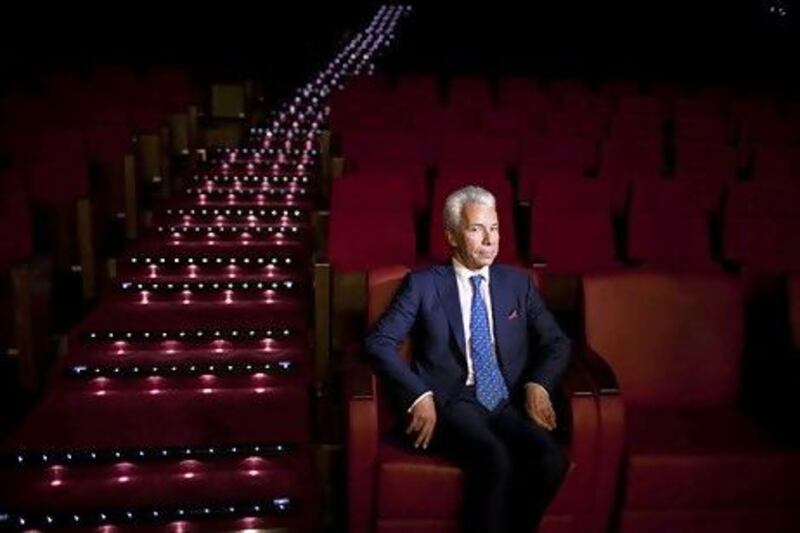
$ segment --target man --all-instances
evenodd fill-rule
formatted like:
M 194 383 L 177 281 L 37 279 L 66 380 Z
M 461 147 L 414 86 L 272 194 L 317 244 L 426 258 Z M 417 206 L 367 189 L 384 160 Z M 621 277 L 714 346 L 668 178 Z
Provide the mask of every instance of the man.
M 494 196 L 480 187 L 471 186 L 455 191 L 447 198 L 444 209 L 445 235 L 453 250 L 451 263 L 409 273 L 391 304 L 364 341 L 369 360 L 396 402 L 407 410 L 410 420 L 406 430 L 416 448 L 426 449 L 430 446 L 460 464 L 465 474 L 465 530 L 480 532 L 534 531 L 543 512 L 560 485 L 569 463 L 550 432 L 556 427 L 556 417 L 550 399 L 568 363 L 571 343 L 545 308 L 526 273 L 506 266 L 492 265 L 499 248 L 499 228 Z M 411 367 L 402 359 L 398 347 L 410 334 L 414 356 Z

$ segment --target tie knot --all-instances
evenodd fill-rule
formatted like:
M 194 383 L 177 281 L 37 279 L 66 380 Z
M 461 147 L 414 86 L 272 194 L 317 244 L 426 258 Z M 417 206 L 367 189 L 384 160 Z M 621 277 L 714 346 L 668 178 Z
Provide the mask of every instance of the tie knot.
M 474 275 L 469 278 L 473 287 L 474 290 L 479 290 L 481 286 L 483 279 L 482 275 Z

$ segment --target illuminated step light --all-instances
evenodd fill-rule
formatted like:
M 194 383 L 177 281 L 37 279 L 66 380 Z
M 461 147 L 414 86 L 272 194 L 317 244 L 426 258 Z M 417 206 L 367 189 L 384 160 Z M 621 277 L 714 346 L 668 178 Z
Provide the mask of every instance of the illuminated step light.
M 175 292 L 180 292 L 188 290 L 208 291 L 229 290 L 243 290 L 247 291 L 268 290 L 291 290 L 297 286 L 297 282 L 292 281 L 274 282 L 252 281 L 238 281 L 236 282 L 190 282 L 168 283 L 138 282 L 121 282 L 118 287 L 124 291 Z
M 86 340 L 98 342 L 122 340 L 138 341 L 181 340 L 203 340 L 207 338 L 215 338 L 228 340 L 253 339 L 258 338 L 277 339 L 290 337 L 293 333 L 287 328 L 276 328 L 274 329 L 259 329 L 241 330 L 237 329 L 225 330 L 218 329 L 212 330 L 146 331 L 92 331 L 85 334 Z
M 134 365 L 130 366 L 110 365 L 76 365 L 66 369 L 66 373 L 69 377 L 81 379 L 110 378 L 175 377 L 192 377 L 206 375 L 230 376 L 241 375 L 270 374 L 281 375 L 294 372 L 296 363 L 286 360 L 263 363 L 247 362 L 229 363 L 224 365 L 194 362 L 176 364 L 154 365 Z
M 169 265 L 173 266 L 190 265 L 225 264 L 235 264 L 239 262 L 246 264 L 269 265 L 292 265 L 294 261 L 292 257 L 281 256 L 241 258 L 229 257 L 209 257 L 205 256 L 197 257 L 170 257 L 134 256 L 129 259 L 130 264 L 157 265 Z

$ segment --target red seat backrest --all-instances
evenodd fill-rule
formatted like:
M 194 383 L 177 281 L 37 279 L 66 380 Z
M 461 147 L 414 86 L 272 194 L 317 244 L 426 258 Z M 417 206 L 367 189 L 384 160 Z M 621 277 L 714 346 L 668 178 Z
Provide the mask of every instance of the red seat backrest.
M 619 379 L 622 395 L 627 405 L 641 407 L 709 407 L 733 404 L 738 396 L 742 355 L 743 318 L 741 292 L 735 279 L 720 275 L 671 275 L 649 272 L 631 272 L 605 275 L 586 276 L 583 281 L 585 330 L 587 343 L 610 363 Z

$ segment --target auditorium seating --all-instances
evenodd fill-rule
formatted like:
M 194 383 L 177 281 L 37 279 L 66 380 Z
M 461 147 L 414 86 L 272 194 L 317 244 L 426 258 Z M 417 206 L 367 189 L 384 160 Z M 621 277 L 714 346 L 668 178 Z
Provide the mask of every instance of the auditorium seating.
M 708 212 L 710 207 L 702 202 L 703 198 L 692 188 L 692 182 L 661 179 L 636 183 L 634 188 L 628 224 L 628 258 L 648 267 L 671 271 L 719 271 L 719 266 L 712 257 L 711 238 Z
M 620 532 L 659 531 L 741 531 L 749 528 L 791 532 L 798 525 L 797 503 L 800 454 L 776 441 L 754 413 L 744 410 L 739 402 L 743 373 L 743 306 L 741 290 L 734 278 L 718 275 L 671 275 L 650 272 L 587 276 L 584 280 L 586 342 L 616 370 L 626 408 L 626 454 L 622 471 L 619 528 Z

